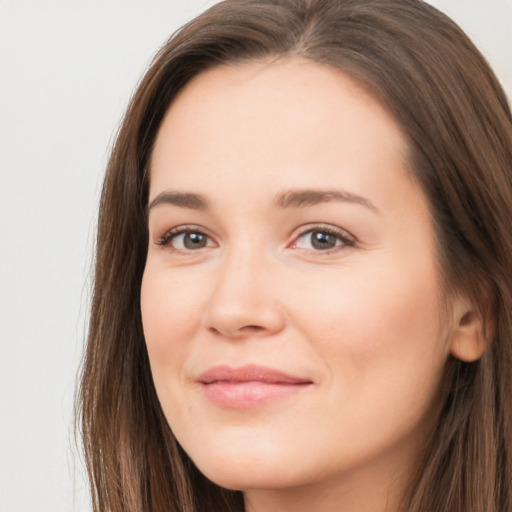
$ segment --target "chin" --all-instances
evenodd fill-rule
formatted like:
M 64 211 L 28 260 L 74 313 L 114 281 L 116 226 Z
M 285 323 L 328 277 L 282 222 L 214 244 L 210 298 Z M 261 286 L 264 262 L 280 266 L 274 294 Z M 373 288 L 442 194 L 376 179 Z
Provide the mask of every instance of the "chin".
M 291 482 L 286 470 L 275 468 L 264 468 L 253 465 L 249 468 L 244 464 L 240 466 L 232 463 L 231 467 L 219 466 L 219 465 L 204 467 L 198 466 L 199 471 L 207 478 L 217 485 L 226 489 L 244 491 L 252 489 L 279 489 L 296 486 Z M 287 478 L 283 479 L 284 474 Z
M 268 442 L 263 445 L 253 440 L 251 443 L 241 445 L 232 440 L 229 444 L 216 443 L 215 447 L 203 447 L 197 451 L 193 449 L 187 452 L 200 472 L 215 484 L 227 489 L 234 490 L 261 489 L 283 488 L 293 486 L 296 475 L 291 470 L 290 459 L 282 453 L 282 448 L 271 446 Z

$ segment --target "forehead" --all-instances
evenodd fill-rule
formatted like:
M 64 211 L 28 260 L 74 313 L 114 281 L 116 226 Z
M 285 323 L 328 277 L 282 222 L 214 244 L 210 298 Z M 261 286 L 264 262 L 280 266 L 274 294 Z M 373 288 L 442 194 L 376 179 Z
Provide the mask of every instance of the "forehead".
M 225 186 L 232 189 L 236 185 L 258 188 L 262 182 L 282 188 L 314 186 L 328 188 L 341 179 L 341 186 L 354 192 L 372 182 L 377 196 L 383 189 L 387 171 L 393 171 L 395 178 L 406 179 L 407 142 L 399 126 L 382 106 L 349 77 L 339 71 L 304 59 L 290 58 L 217 67 L 197 75 L 176 97 L 167 112 L 157 137 L 151 159 L 151 197 L 169 187 L 197 188 L 221 190 Z

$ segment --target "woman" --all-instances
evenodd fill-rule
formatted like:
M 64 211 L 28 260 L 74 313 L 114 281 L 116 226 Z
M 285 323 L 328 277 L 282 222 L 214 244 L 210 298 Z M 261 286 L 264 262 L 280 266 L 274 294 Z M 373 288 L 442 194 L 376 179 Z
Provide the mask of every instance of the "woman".
M 229 0 L 219 3 L 180 30 L 160 51 L 131 101 L 111 157 L 101 198 L 93 307 L 81 392 L 81 424 L 96 511 L 427 511 L 502 511 L 512 509 L 512 410 L 509 399 L 512 388 L 512 229 L 512 117 L 504 94 L 484 59 L 456 25 L 429 5 L 415 0 Z

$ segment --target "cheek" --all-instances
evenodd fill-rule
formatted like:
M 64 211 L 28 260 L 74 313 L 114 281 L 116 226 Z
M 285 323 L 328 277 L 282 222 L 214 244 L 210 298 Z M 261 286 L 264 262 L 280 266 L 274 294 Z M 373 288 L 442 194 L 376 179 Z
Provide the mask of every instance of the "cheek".
M 197 286 L 190 282 L 177 278 L 169 270 L 156 268 L 148 265 L 144 273 L 141 290 L 141 309 L 143 328 L 151 365 L 156 384 L 160 369 L 172 365 L 179 365 L 185 356 L 187 341 L 191 339 L 198 328 L 200 323 L 201 297 Z
M 322 361 L 326 362 L 331 379 L 336 382 L 352 396 L 359 396 L 367 391 L 369 399 L 382 397 L 386 390 L 394 393 L 397 398 L 407 393 L 407 389 L 396 389 L 404 386 L 410 389 L 417 385 L 416 391 L 424 394 L 426 401 L 429 394 L 434 392 L 449 351 L 447 344 L 442 335 L 439 301 L 440 297 L 436 270 L 432 264 L 422 264 L 419 272 L 417 262 L 392 265 L 385 261 L 371 268 L 352 269 L 342 273 L 335 279 L 303 283 L 303 290 L 310 289 L 303 296 L 315 296 L 315 300 L 301 300 L 297 309 L 297 323 L 310 339 L 316 339 L 316 350 Z
M 448 354 L 444 339 L 440 336 L 441 326 L 438 302 L 439 296 L 435 271 L 431 266 L 423 267 L 424 272 L 415 272 L 401 264 L 394 273 L 392 266 L 386 265 L 387 272 L 367 269 L 363 273 L 354 269 L 338 277 L 336 286 L 331 287 L 332 279 L 326 279 L 321 287 L 318 282 L 303 283 L 304 289 L 322 300 L 302 301 L 297 309 L 296 323 L 307 339 L 314 343 L 315 355 L 325 369 L 322 373 L 325 393 L 322 398 L 327 414 L 323 415 L 318 411 L 315 428 L 324 439 L 336 439 L 340 436 L 351 440 L 348 446 L 342 445 L 337 453 L 333 447 L 333 464 L 339 464 L 340 454 L 348 460 L 378 452 L 385 446 L 393 444 L 413 433 L 419 440 L 430 427 L 433 408 L 443 370 Z

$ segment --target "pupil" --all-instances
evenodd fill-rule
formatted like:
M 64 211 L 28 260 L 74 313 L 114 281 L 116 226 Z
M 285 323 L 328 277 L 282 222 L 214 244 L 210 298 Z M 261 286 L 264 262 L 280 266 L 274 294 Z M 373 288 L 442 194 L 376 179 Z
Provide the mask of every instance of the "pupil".
M 205 247 L 206 243 L 206 237 L 199 233 L 187 233 L 184 238 L 184 244 L 187 249 L 195 249 Z
M 312 232 L 312 244 L 314 248 L 323 250 L 328 249 L 335 247 L 336 243 L 336 238 L 328 233 L 322 232 Z

